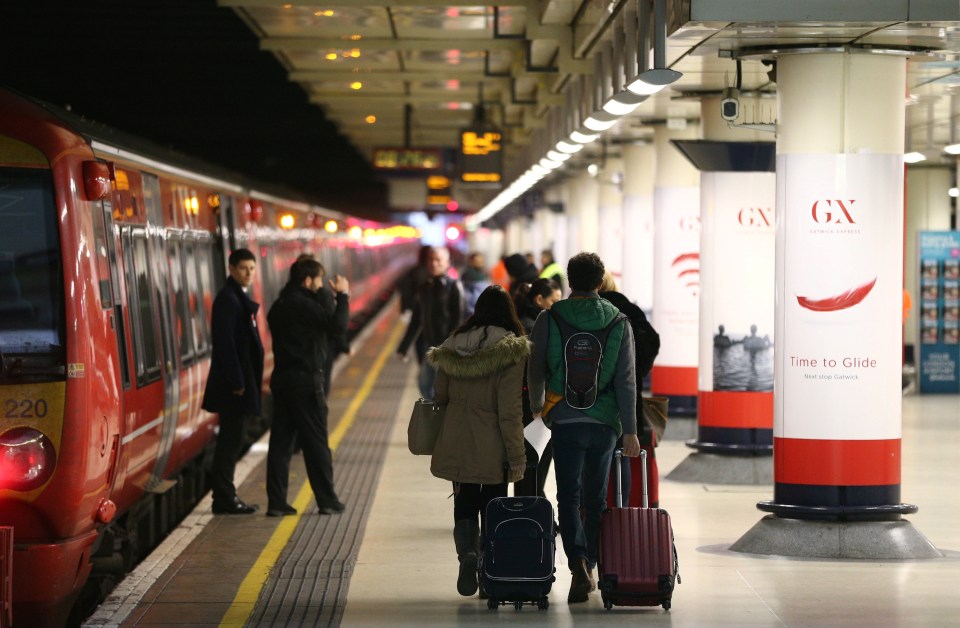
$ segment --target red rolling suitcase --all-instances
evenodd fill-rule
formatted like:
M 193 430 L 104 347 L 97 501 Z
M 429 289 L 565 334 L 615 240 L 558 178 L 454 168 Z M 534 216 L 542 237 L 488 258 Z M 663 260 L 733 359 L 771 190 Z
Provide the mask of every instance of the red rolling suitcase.
M 647 491 L 643 491 L 643 508 L 624 508 L 619 464 L 616 464 L 616 490 L 618 506 L 604 511 L 601 520 L 598 572 L 600 589 L 605 608 L 609 610 L 615 605 L 630 606 L 660 606 L 669 611 L 675 583 L 679 583 L 678 565 L 670 517 L 666 510 L 647 508 Z M 647 487 L 645 451 L 641 451 L 642 486 Z M 618 450 L 615 455 L 618 459 L 623 454 Z

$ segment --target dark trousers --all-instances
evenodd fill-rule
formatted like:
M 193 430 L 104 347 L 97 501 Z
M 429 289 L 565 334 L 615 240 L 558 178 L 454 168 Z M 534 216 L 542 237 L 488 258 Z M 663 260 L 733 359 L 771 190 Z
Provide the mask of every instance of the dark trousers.
M 577 559 L 586 558 L 591 568 L 597 563 L 600 517 L 605 505 L 610 466 L 617 434 L 611 427 L 596 423 L 555 423 L 551 426 L 557 489 L 557 499 L 559 522 L 564 551 L 571 565 Z M 586 514 L 581 522 L 580 510 L 581 502 Z
M 328 407 L 322 389 L 318 386 L 313 389 L 307 387 L 286 389 L 273 388 L 274 410 L 267 460 L 267 492 L 269 505 L 274 508 L 287 504 L 289 470 L 294 438 L 298 439 L 303 453 L 308 478 L 318 506 L 322 508 L 336 505 L 339 501 L 333 486 L 333 474 L 332 457 L 328 441 Z
M 482 531 L 487 504 L 494 498 L 507 496 L 507 484 L 470 484 L 453 482 L 454 492 L 454 517 L 455 523 L 462 520 L 477 521 L 479 514 Z
M 234 474 L 236 465 L 242 449 L 244 430 L 244 415 L 221 414 L 219 416 L 219 428 L 215 443 L 215 447 L 211 471 L 211 485 L 214 503 L 227 504 L 233 501 L 238 495 L 234 483 Z
M 528 442 L 524 440 L 527 460 L 527 466 L 523 480 L 514 483 L 514 496 L 533 496 L 546 497 L 544 490 L 546 479 L 553 456 L 553 449 L 552 442 L 548 442 L 543 452 L 543 456 L 538 459 L 536 451 Z

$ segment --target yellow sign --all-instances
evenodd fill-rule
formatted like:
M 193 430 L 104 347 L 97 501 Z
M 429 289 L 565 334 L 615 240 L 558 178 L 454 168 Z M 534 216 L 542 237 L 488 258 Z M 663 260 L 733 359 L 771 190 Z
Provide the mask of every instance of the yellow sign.
M 501 149 L 501 133 L 494 131 L 479 132 L 477 131 L 464 131 L 461 135 L 461 150 L 463 155 L 486 155 L 492 152 L 499 152 Z

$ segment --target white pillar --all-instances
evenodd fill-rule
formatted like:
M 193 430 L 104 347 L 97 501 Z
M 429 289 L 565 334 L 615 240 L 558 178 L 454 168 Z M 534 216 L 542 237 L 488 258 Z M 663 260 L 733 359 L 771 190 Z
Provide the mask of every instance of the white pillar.
M 945 167 L 908 166 L 906 174 L 905 275 L 905 288 L 911 296 L 911 311 L 904 329 L 904 343 L 913 345 L 917 357 L 919 320 L 921 294 L 918 283 L 919 272 L 917 243 L 919 231 L 941 231 L 950 230 L 951 202 L 948 192 L 953 185 L 953 173 L 951 168 Z
M 777 149 L 777 212 L 774 463 L 775 483 L 773 502 L 760 502 L 759 508 L 787 517 L 883 518 L 917 510 L 900 502 L 901 382 L 901 310 L 903 267 L 903 161 L 906 60 L 901 56 L 847 53 L 789 54 L 778 58 L 779 130 Z
M 670 139 L 692 139 L 698 136 L 699 126 L 689 125 L 682 131 L 672 131 L 661 125 L 655 128 L 656 172 L 654 198 L 654 298 L 653 325 L 660 335 L 661 348 L 651 373 L 651 389 L 654 394 L 670 396 L 671 413 L 691 416 L 696 414 L 698 349 L 700 196 L 699 189 L 699 173 L 679 151 L 669 143 Z
M 621 291 L 651 317 L 653 307 L 653 275 L 654 253 L 653 202 L 655 167 L 655 150 L 653 144 L 625 145 L 623 155 L 624 163 L 623 200 L 624 215 L 623 228 L 624 233 L 623 262 L 624 273 Z
M 751 455 L 772 453 L 773 385 L 774 288 L 776 175 L 773 171 L 774 135 L 728 127 L 720 112 L 720 97 L 703 98 L 701 110 L 706 141 L 701 147 L 701 219 L 698 402 L 698 438 L 690 444 L 701 451 Z M 768 149 L 766 165 L 748 161 L 763 148 Z M 758 110 L 757 99 L 741 99 L 741 109 Z M 734 147 L 753 146 L 753 151 L 744 150 L 740 162 L 733 161 L 739 154 Z
M 623 176 L 623 159 L 608 158 L 598 177 L 599 196 L 598 203 L 598 215 L 597 252 L 603 261 L 606 268 L 613 276 L 619 287 L 622 283 L 624 239 L 629 237 L 623 227 L 623 194 L 621 188 Z

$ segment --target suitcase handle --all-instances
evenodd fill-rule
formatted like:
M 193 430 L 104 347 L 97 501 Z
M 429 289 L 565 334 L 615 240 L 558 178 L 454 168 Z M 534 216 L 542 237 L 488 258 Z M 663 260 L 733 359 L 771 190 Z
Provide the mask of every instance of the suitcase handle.
M 614 454 L 614 459 L 616 470 L 615 478 L 616 494 L 616 504 L 618 508 L 623 508 L 622 470 L 621 463 L 624 451 L 620 448 L 616 448 Z M 648 498 L 647 467 L 646 462 L 647 452 L 641 447 L 639 459 L 641 464 L 641 474 L 643 490 L 642 493 L 642 508 L 648 508 Z

